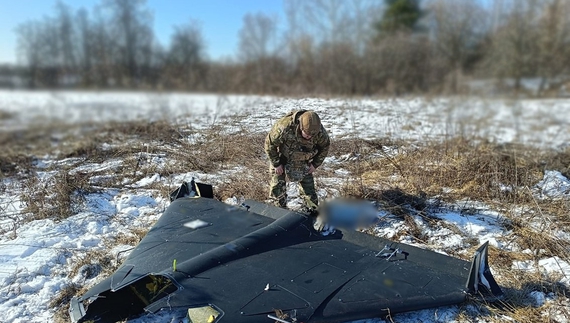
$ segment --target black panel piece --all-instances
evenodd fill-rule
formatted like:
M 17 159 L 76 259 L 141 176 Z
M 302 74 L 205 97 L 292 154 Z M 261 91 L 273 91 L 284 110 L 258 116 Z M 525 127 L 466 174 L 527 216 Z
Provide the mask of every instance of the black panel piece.
M 144 312 L 169 311 L 193 308 L 216 308 L 222 314 L 214 322 L 242 323 L 271 322 L 269 316 L 294 318 L 299 322 L 325 322 L 329 323 L 383 316 L 387 314 L 460 303 L 464 301 L 469 290 L 486 284 L 492 289 L 497 288 L 485 262 L 485 252 L 480 249 L 478 261 L 472 266 L 467 262 L 440 254 L 355 231 L 338 231 L 333 235 L 321 236 L 312 229 L 312 219 L 304 215 L 253 201 L 245 201 L 246 207 L 231 206 L 215 200 L 201 197 L 179 197 L 174 200 L 158 221 L 115 273 L 105 279 L 81 296 L 71 301 L 70 314 L 73 322 L 112 322 L 139 315 Z M 469 278 L 470 268 L 483 276 Z M 382 256 L 382 252 L 396 252 L 393 257 Z
M 276 285 L 272 286 L 266 286 L 262 292 L 257 295 L 242 308 L 240 314 L 248 316 L 251 315 L 255 315 L 272 313 L 277 309 L 284 311 L 287 311 L 301 309 L 309 307 L 309 303 L 289 291 L 280 285 Z
M 326 263 L 321 263 L 293 278 L 294 283 L 295 282 L 309 292 L 314 293 L 318 293 L 328 286 L 332 284 L 340 277 L 346 272 L 343 270 Z

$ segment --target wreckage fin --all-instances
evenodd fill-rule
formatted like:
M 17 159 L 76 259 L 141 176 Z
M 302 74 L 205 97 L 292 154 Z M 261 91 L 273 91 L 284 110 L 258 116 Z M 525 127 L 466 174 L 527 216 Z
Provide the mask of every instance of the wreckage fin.
M 183 182 L 179 188 L 174 191 L 170 193 L 170 200 L 171 202 L 179 198 L 186 197 L 195 197 L 197 196 L 207 198 L 214 198 L 213 189 L 211 185 L 200 183 L 195 182 L 194 178 L 192 178 L 191 183 Z
M 470 294 L 475 295 L 499 297 L 503 295 L 502 290 L 496 282 L 491 272 L 488 262 L 488 241 L 487 241 L 477 249 L 471 263 L 470 272 L 466 287 Z

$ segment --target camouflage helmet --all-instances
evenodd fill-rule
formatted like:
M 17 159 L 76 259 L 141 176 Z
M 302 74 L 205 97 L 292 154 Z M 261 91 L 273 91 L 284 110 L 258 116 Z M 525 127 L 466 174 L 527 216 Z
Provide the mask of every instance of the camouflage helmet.
M 310 135 L 313 136 L 319 133 L 321 128 L 321 123 L 320 118 L 315 112 L 311 111 L 307 111 L 303 113 L 302 113 L 299 118 L 300 129 L 305 132 L 305 133 Z

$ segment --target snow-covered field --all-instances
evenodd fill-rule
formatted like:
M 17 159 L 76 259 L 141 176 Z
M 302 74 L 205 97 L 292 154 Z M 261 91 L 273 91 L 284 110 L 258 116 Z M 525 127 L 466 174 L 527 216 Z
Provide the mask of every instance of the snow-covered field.
M 248 116 L 242 121 L 256 130 L 265 132 L 277 117 L 293 109 L 312 109 L 321 113 L 325 125 L 335 138 L 357 133 L 362 138 L 377 138 L 386 137 L 417 140 L 421 141 L 431 138 L 451 137 L 456 135 L 479 136 L 501 142 L 514 142 L 558 148 L 566 147 L 570 141 L 568 126 L 570 122 L 570 99 L 530 100 L 525 101 L 468 99 L 462 97 L 441 99 L 393 98 L 378 100 L 372 99 L 312 98 L 292 99 L 267 97 L 200 94 L 186 94 L 110 92 L 34 92 L 0 91 L 0 110 L 14 114 L 14 118 L 0 121 L 0 129 L 17 129 L 53 121 L 61 121 L 70 123 L 87 122 L 102 122 L 112 120 L 147 120 L 188 118 L 197 127 L 207 127 L 225 117 L 236 115 Z
M 92 124 L 109 121 L 168 119 L 189 124 L 198 129 L 205 129 L 215 124 L 222 124 L 231 132 L 232 127 L 244 126 L 264 134 L 276 119 L 292 109 L 313 109 L 319 113 L 333 140 L 350 136 L 366 139 L 390 138 L 421 142 L 462 135 L 483 137 L 498 143 L 521 143 L 544 148 L 563 149 L 570 143 L 570 100 L 537 100 L 515 101 L 456 98 L 435 99 L 405 98 L 394 99 L 302 98 L 285 98 L 199 94 L 95 92 L 34 92 L 0 91 L 0 112 L 8 116 L 0 120 L 0 131 L 25 131 L 36 126 L 54 122 Z M 55 310 L 49 306 L 54 297 L 71 284 L 91 286 L 104 277 L 97 275 L 97 266 L 87 267 L 72 273 L 70 269 L 90 252 L 97 250 L 111 254 L 118 260 L 127 255 L 131 245 L 109 244 L 121 236 L 134 236 L 133 229 L 149 228 L 162 214 L 170 202 L 154 189 L 156 182 L 174 186 L 195 177 L 200 182 L 216 184 L 222 174 L 205 174 L 189 169 L 185 172 L 167 177 L 153 175 L 122 188 L 103 188 L 86 196 L 73 215 L 62 220 L 47 219 L 23 222 L 25 205 L 22 199 L 23 184 L 12 178 L 0 178 L 0 233 L 0 322 L 51 322 Z M 453 250 L 460 254 L 467 252 L 465 240 L 489 241 L 492 246 L 507 251 L 527 252 L 512 242 L 510 230 L 501 211 L 480 201 L 469 200 L 450 203 L 433 210 L 431 215 L 447 224 L 439 227 L 427 227 L 418 216 L 417 222 L 429 239 L 423 243 L 408 241 L 406 236 L 400 236 L 398 240 L 445 253 Z M 85 164 L 80 157 L 56 160 L 50 154 L 36 157 L 34 175 L 46 183 L 54 174 L 54 168 L 68 168 L 70 173 L 79 172 L 91 174 L 90 183 L 97 186 L 100 170 L 119 168 L 124 161 L 112 158 L 95 164 Z M 476 322 L 512 320 L 508 317 L 500 318 L 477 314 L 481 311 L 472 304 L 425 310 L 392 316 L 393 322 L 463 322 L 461 313 L 473 313 Z M 535 273 L 570 288 L 570 264 L 567 258 L 546 256 L 535 261 L 513 261 L 512 268 L 521 274 Z M 536 289 L 528 291 L 529 306 L 543 311 L 544 321 L 570 322 L 570 299 Z M 531 189 L 536 199 L 570 199 L 570 181 L 557 171 L 546 170 L 543 179 Z M 375 234 L 390 238 L 406 223 L 384 210 L 378 210 L 384 221 L 374 229 Z M 336 170 L 337 177 L 322 179 L 334 186 L 352 175 L 348 171 Z M 168 162 L 168 156 L 147 154 L 148 161 L 158 166 Z M 134 320 L 138 322 L 170 322 L 171 318 L 149 316 Z M 570 232 L 558 230 L 552 234 L 562 241 L 570 242 Z M 347 156 L 330 156 L 322 167 L 329 167 Z M 528 224 L 548 230 L 549 223 L 545 220 Z M 322 197 L 335 195 L 324 187 L 318 192 Z M 385 322 L 381 318 L 359 322 Z M 295 196 L 295 186 L 289 186 L 291 196 Z M 504 282 L 499 274 L 496 279 L 500 285 Z M 231 116 L 233 123 L 223 124 Z M 226 203 L 236 203 L 233 198 Z

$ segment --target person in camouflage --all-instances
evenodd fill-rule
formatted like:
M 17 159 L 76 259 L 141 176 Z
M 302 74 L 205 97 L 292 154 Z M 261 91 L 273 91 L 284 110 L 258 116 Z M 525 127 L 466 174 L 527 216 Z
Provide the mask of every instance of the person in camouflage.
M 330 141 L 328 134 L 322 125 L 319 116 L 314 111 L 300 110 L 291 112 L 278 120 L 273 126 L 266 137 L 264 148 L 269 160 L 271 177 L 269 195 L 273 203 L 280 207 L 286 207 L 286 180 L 299 183 L 300 187 L 300 192 L 308 208 L 315 208 L 318 204 L 318 199 L 315 188 L 313 173 L 323 162 L 329 151 Z

